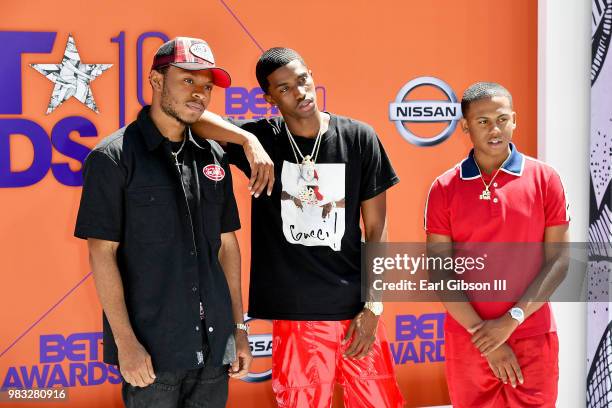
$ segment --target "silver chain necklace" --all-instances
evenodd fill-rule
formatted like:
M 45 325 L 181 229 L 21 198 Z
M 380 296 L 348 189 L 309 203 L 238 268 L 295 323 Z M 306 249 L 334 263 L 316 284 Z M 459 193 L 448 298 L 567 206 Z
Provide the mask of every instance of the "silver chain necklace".
M 186 136 L 184 136 L 182 143 L 180 147 L 177 152 L 171 151 L 172 156 L 173 155 L 175 162 L 175 164 L 180 173 L 182 174 L 182 170 L 183 160 L 179 163 L 178 158 L 178 156 L 184 147 L 186 142 Z
M 321 143 L 323 131 L 323 124 L 320 125 L 311 154 L 304 156 L 301 152 L 285 121 L 285 129 L 287 133 L 290 146 L 291 146 L 296 162 L 300 168 L 300 175 L 305 181 L 310 182 L 314 180 L 315 176 L 315 165 L 318 155 Z

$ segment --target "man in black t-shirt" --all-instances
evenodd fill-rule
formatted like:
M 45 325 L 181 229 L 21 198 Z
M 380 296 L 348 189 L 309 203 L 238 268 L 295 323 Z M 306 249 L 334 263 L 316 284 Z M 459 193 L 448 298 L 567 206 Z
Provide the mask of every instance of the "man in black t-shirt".
M 169 408 L 190 406 L 225 407 L 228 387 L 228 363 L 232 363 L 229 375 L 238 378 L 246 375 L 252 359 L 243 318 L 240 279 L 240 254 L 234 231 L 240 227 L 227 156 L 217 143 L 193 139 L 189 127 L 208 106 L 213 86 L 229 87 L 231 77 L 216 65 L 208 43 L 198 39 L 179 37 L 162 45 L 155 55 L 149 79 L 152 87 L 152 105 L 143 108 L 135 121 L 101 141 L 86 159 L 83 172 L 84 182 L 75 235 L 88 241 L 90 263 L 103 310 L 104 362 L 119 366 L 123 379 L 122 396 L 127 407 Z
M 392 360 L 383 325 L 379 320 L 383 304 L 361 301 L 361 238 L 360 217 L 363 217 L 366 241 L 386 241 L 386 190 L 399 181 L 374 130 L 368 125 L 352 119 L 319 111 L 311 72 L 297 52 L 286 48 L 274 48 L 265 52 L 257 62 L 256 74 L 267 102 L 279 108 L 282 116 L 254 121 L 236 121 L 232 124 L 207 111 L 193 128 L 196 133 L 229 143 L 226 148 L 230 161 L 250 177 L 255 197 L 264 184 L 254 183 L 250 165 L 241 146 L 260 143 L 274 162 L 274 174 L 268 174 L 268 194 L 252 201 L 252 252 L 248 316 L 273 320 L 273 387 L 279 407 L 327 407 L 331 405 L 334 383 L 340 383 L 344 388 L 345 407 L 399 407 L 404 403 L 395 378 Z

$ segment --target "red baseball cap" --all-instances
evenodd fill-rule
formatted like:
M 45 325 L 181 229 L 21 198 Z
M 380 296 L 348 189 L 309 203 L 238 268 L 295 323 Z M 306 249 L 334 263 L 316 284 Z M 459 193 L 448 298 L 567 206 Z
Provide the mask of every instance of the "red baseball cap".
M 215 61 L 211 50 L 208 44 L 203 40 L 194 38 L 182 37 L 177 37 L 165 43 L 159 48 L 154 57 L 151 70 L 155 70 L 166 65 L 172 65 L 185 70 L 210 70 L 213 75 L 213 83 L 218 87 L 226 88 L 231 85 L 231 78 L 227 71 L 221 68 L 215 66 Z

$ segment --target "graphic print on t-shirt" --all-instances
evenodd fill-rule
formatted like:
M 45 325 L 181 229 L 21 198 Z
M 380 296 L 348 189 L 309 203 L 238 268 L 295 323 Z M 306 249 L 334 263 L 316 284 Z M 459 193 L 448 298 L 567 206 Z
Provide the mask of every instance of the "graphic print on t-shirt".
M 284 235 L 289 243 L 307 246 L 328 246 L 335 251 L 341 251 L 341 242 L 345 229 L 345 164 L 341 163 L 305 165 L 300 165 L 284 161 L 281 178 L 282 191 L 281 196 L 281 213 Z

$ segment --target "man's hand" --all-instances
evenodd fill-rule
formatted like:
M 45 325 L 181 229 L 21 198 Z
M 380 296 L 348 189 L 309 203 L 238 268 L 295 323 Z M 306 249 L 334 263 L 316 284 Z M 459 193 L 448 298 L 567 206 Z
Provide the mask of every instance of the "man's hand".
M 125 381 L 134 386 L 141 387 L 145 387 L 153 383 L 156 377 L 153 369 L 151 357 L 142 345 L 135 339 L 135 338 L 125 341 L 117 341 L 119 365 L 120 371 Z
M 243 330 L 238 329 L 235 331 L 236 351 L 236 360 L 231 365 L 229 371 L 229 376 L 233 378 L 238 379 L 245 377 L 248 373 L 253 359 L 250 349 L 247 333 Z
M 368 309 L 363 309 L 352 321 L 343 342 L 344 344 L 352 338 L 352 341 L 350 345 L 344 353 L 345 357 L 360 359 L 366 355 L 370 350 L 375 340 L 376 333 L 379 317 L 373 314 L 373 312 Z
M 482 355 L 486 355 L 498 348 L 501 344 L 505 343 L 512 333 L 518 326 L 518 322 L 507 314 L 504 314 L 503 316 L 497 319 L 485 321 L 479 325 L 477 329 L 473 332 L 472 341 L 475 347 L 478 348 Z
M 523 384 L 524 380 L 519 364 L 511 347 L 504 343 L 486 356 L 487 361 L 495 376 L 501 380 L 506 385 L 509 380 L 513 387 L 516 387 L 517 383 Z
M 324 204 L 322 207 L 322 218 L 324 218 L 328 217 L 331 212 L 333 208 L 333 204 L 330 202 L 331 203 Z
M 252 195 L 259 197 L 263 190 L 267 188 L 267 195 L 270 196 L 272 191 L 275 179 L 274 169 L 274 165 L 271 159 L 257 138 L 253 135 L 242 144 L 247 159 L 251 168 L 251 178 L 250 176 L 248 187 Z

